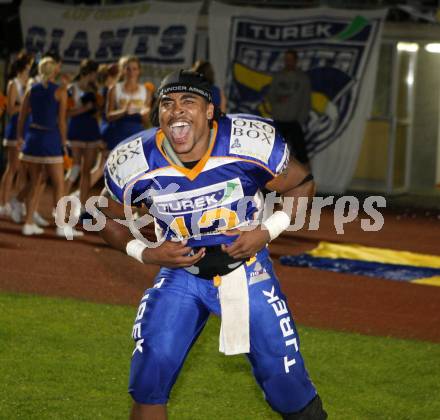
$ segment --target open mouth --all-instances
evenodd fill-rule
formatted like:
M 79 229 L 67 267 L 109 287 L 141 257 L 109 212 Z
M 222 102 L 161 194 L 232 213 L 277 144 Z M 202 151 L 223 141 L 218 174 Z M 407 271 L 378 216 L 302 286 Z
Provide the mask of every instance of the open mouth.
M 191 126 L 188 122 L 184 121 L 178 121 L 176 122 L 175 122 L 170 125 L 171 133 L 172 138 L 174 142 L 181 143 L 185 141 L 187 136 L 190 132 Z

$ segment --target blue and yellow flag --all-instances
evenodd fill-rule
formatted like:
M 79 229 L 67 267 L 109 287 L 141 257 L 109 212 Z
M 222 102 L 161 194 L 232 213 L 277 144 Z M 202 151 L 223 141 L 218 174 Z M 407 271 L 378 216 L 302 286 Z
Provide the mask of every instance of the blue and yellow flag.
M 320 242 L 318 246 L 307 253 L 296 256 L 285 256 L 280 258 L 280 262 L 285 265 L 301 267 L 307 267 L 324 270 L 401 281 L 409 281 L 420 284 L 440 286 L 440 256 L 381 248 L 369 247 L 356 244 L 341 244 L 326 242 Z

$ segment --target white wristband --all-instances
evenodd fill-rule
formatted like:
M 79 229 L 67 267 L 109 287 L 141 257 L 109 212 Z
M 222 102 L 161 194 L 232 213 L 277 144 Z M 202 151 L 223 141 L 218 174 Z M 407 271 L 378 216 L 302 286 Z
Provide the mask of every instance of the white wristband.
M 277 238 L 280 234 L 290 226 L 291 220 L 289 216 L 283 211 L 277 211 L 268 218 L 268 219 L 263 222 L 263 226 L 268 230 L 270 236 L 270 240 L 272 241 Z
M 134 240 L 129 241 L 126 246 L 126 253 L 140 262 L 143 263 L 143 261 L 142 256 L 143 252 L 147 246 L 141 241 L 137 239 L 132 239 Z

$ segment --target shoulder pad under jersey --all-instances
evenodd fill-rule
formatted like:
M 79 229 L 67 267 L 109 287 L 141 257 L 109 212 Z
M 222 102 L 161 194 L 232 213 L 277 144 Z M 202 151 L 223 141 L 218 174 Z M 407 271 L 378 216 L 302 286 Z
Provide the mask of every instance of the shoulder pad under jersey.
M 248 160 L 254 161 L 263 166 L 275 176 L 281 173 L 287 166 L 289 159 L 289 150 L 287 145 L 283 138 L 276 128 L 272 120 L 246 114 L 229 114 L 219 120 L 219 134 L 228 144 L 227 154 L 233 156 L 235 155 Z
M 105 166 L 104 173 L 106 188 L 114 200 L 123 203 L 124 201 L 124 193 L 126 188 L 133 180 L 146 173 L 150 170 L 150 166 L 147 156 L 149 156 L 152 148 L 154 147 L 155 141 L 156 128 L 152 128 L 130 137 L 122 142 L 114 149 L 110 153 Z M 132 203 L 125 203 L 130 205 Z

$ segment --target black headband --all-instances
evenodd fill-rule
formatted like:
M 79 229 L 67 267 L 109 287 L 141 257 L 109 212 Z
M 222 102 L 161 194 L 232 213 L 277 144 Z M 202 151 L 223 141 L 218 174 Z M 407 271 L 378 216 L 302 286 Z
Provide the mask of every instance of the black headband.
M 180 82 L 168 84 L 163 87 L 159 88 L 158 92 L 159 100 L 163 96 L 172 93 L 179 93 L 186 92 L 195 94 L 200 96 L 207 100 L 208 102 L 212 103 L 212 94 L 210 90 L 205 89 L 201 87 L 197 87 L 189 83 Z

